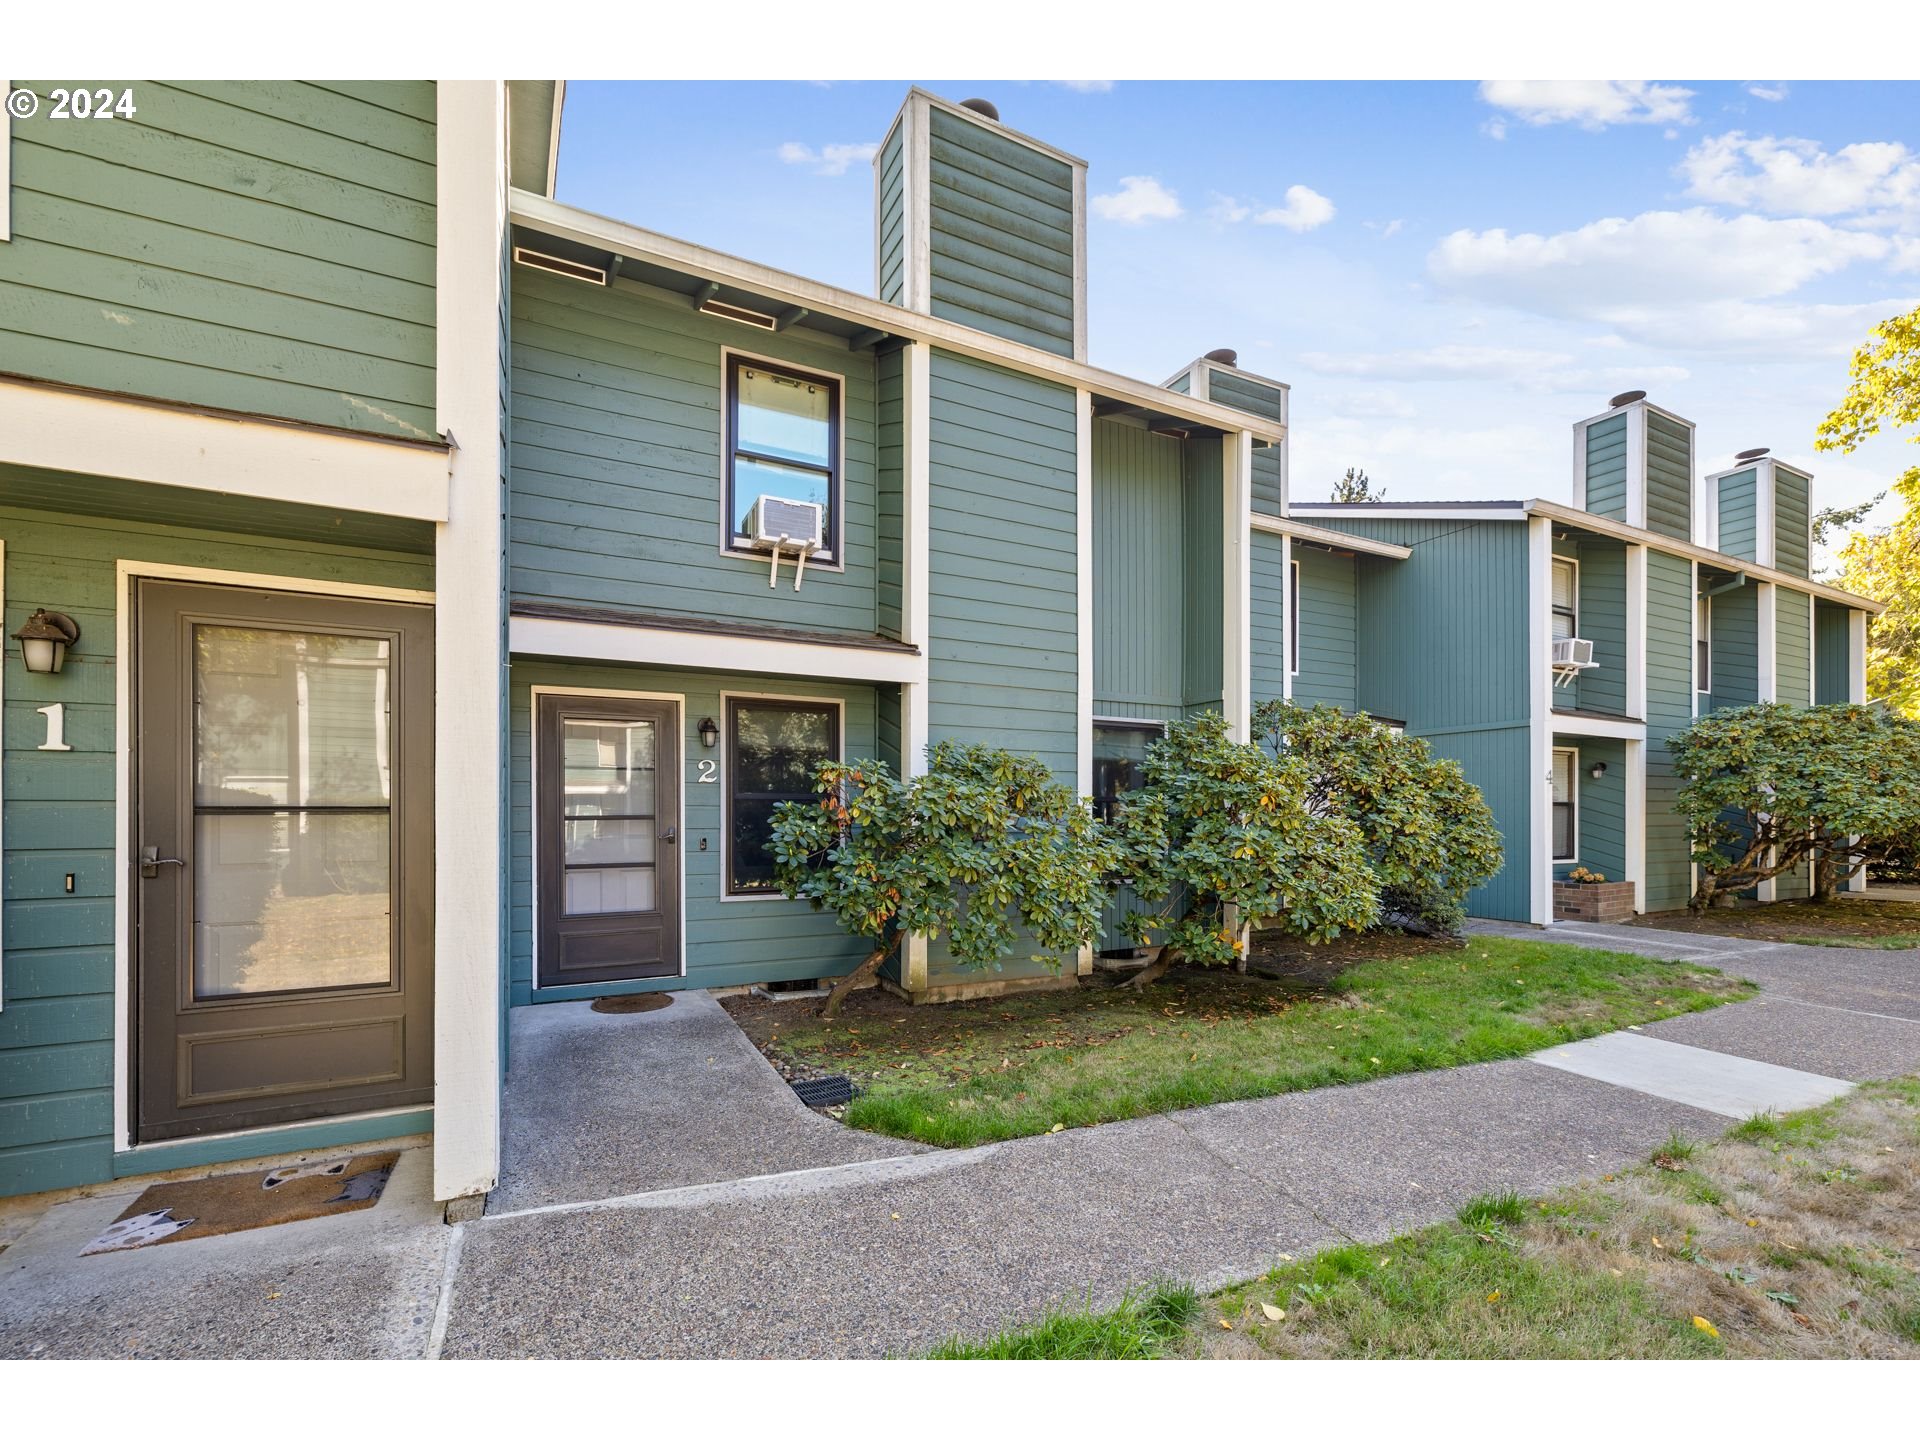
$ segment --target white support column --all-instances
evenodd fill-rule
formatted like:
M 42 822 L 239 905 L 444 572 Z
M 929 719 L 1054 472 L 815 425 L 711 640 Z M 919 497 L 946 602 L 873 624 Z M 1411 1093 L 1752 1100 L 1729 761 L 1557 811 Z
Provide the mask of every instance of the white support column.
M 1298 662 L 1295 652 L 1294 636 L 1299 623 L 1294 613 L 1297 603 L 1292 577 L 1293 571 L 1292 536 L 1281 536 L 1280 541 L 1281 565 L 1280 579 L 1282 600 L 1282 672 L 1283 698 L 1291 704 L 1294 694 L 1294 677 Z
M 1848 612 L 1848 697 L 1851 704 L 1865 704 L 1867 699 L 1866 678 L 1866 662 L 1868 631 L 1868 616 L 1865 611 L 1856 609 Z M 1849 879 L 1848 890 L 1854 893 L 1864 893 L 1868 886 L 1864 868 Z
M 1756 563 L 1770 568 L 1776 565 L 1777 543 L 1777 474 L 1771 460 L 1762 460 L 1755 466 L 1755 531 Z
M 903 198 L 903 283 L 902 302 L 904 307 L 925 314 L 930 313 L 930 108 L 923 94 L 910 94 L 903 113 L 903 153 L 905 194 Z
M 1250 736 L 1251 687 L 1250 594 L 1251 432 L 1242 430 L 1223 435 L 1223 593 L 1222 664 L 1223 708 L 1232 738 L 1244 743 Z
M 1626 877 L 1634 886 L 1634 908 L 1637 913 L 1645 913 L 1647 888 L 1646 801 L 1647 775 L 1647 740 L 1628 740 L 1624 742 L 1626 771 L 1624 796 L 1625 858 Z
M 1083 796 L 1093 795 L 1094 635 L 1093 394 L 1083 387 L 1076 393 L 1076 435 L 1077 719 L 1078 752 L 1077 790 Z M 1093 974 L 1094 950 L 1089 944 L 1078 951 L 1078 974 Z M 1075 170 L 1083 183 L 1085 171 Z
M 1648 422 L 1646 405 L 1642 403 L 1630 405 L 1627 410 L 1626 497 L 1625 519 L 1627 524 L 1643 529 L 1647 526 L 1648 502 L 1647 490 Z
M 920 680 L 901 686 L 901 760 L 903 776 L 924 775 L 930 728 L 929 713 L 930 636 L 931 475 L 930 471 L 931 349 L 925 342 L 912 342 L 902 350 L 903 438 L 903 637 L 919 651 Z M 928 943 L 925 935 L 910 935 L 902 944 L 901 971 L 904 988 L 913 993 L 927 988 Z
M 506 220 L 506 87 L 496 81 L 440 81 L 437 90 L 436 378 L 438 426 L 453 444 L 448 518 L 435 527 L 435 1044 L 434 1196 L 441 1201 L 479 1195 L 493 1188 L 499 1176 L 503 934 L 501 897 L 507 885 L 505 846 L 505 665 L 503 485 L 506 473 L 500 405 L 502 247 Z
M 1552 738 L 1551 608 L 1552 604 L 1552 523 L 1544 516 L 1528 517 L 1528 601 L 1529 753 L 1528 757 L 1529 837 L 1528 842 L 1529 920 L 1542 927 L 1552 922 L 1552 800 L 1551 796 Z
M 1648 551 L 1645 545 L 1630 545 L 1625 548 L 1625 620 L 1627 653 L 1625 657 L 1625 707 L 1627 715 L 1644 721 L 1647 717 L 1648 583 Z
M 1757 671 L 1757 691 L 1760 702 L 1770 702 L 1779 700 L 1777 647 L 1778 633 L 1778 588 L 1773 584 L 1759 581 L 1756 585 Z M 1770 879 L 1759 883 L 1756 889 L 1757 898 L 1762 902 L 1772 902 L 1777 896 L 1777 881 Z M 1760 543 L 1770 544 L 1770 536 L 1763 531 Z M 1766 479 L 1767 471 L 1762 469 L 1761 478 Z M 1769 852 L 1769 863 L 1775 856 Z

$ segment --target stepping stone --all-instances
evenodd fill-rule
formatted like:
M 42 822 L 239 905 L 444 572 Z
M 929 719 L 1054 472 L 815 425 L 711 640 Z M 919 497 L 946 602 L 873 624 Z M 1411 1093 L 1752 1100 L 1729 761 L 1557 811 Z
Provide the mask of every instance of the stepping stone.
M 1854 1089 L 1852 1082 L 1623 1031 L 1543 1050 L 1529 1057 L 1535 1063 L 1737 1119 L 1765 1112 L 1785 1112 L 1824 1104 Z

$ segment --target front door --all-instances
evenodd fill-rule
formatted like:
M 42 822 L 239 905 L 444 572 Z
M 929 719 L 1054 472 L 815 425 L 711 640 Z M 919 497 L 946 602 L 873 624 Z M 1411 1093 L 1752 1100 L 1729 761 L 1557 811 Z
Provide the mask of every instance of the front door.
M 147 1142 L 431 1101 L 433 854 L 433 625 L 426 607 L 221 586 L 141 581 L 136 592 L 134 792 L 129 883 L 135 897 L 135 1134 Z M 477 878 L 475 903 L 485 903 L 494 877 Z
M 537 981 L 542 988 L 679 975 L 680 971 L 680 890 L 678 856 L 679 770 L 678 708 L 670 701 L 550 694 L 539 696 L 535 716 L 538 899 Z

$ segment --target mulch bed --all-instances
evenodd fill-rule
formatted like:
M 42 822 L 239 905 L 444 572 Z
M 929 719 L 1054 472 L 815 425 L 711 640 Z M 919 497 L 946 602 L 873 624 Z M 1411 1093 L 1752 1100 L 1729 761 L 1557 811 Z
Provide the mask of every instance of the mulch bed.
M 1767 904 L 1749 903 L 1727 909 L 1716 908 L 1697 913 L 1684 910 L 1640 916 L 1630 923 L 1644 927 L 1694 933 L 1739 936 L 1762 940 L 1800 940 L 1827 936 L 1867 938 L 1920 932 L 1920 903 L 1893 901 L 1848 899 L 1825 905 L 1803 900 L 1781 901 Z

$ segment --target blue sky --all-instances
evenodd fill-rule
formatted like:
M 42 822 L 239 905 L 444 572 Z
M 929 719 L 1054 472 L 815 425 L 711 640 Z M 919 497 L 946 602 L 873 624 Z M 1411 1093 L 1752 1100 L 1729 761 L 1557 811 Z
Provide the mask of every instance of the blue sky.
M 1738 449 L 1762 444 L 1814 470 L 1822 502 L 1865 498 L 1912 458 L 1892 440 L 1842 459 L 1813 451 L 1814 425 L 1844 389 L 1846 357 L 1874 321 L 1920 304 L 1920 85 L 1762 82 L 1237 83 L 921 81 L 939 95 L 995 99 L 1006 123 L 1090 161 L 1090 359 L 1157 382 L 1208 348 L 1236 347 L 1245 367 L 1292 383 L 1295 496 L 1318 499 L 1348 464 L 1364 466 L 1397 499 L 1567 495 L 1571 425 L 1629 387 L 1697 422 L 1702 474 Z M 909 81 L 845 83 L 571 83 L 557 188 L 560 200 L 871 294 L 871 146 L 883 136 Z

